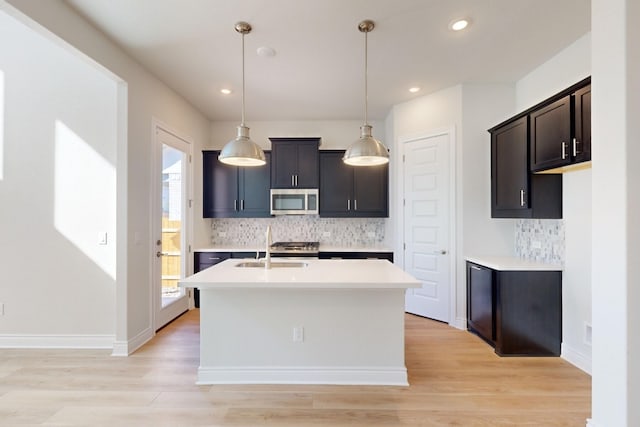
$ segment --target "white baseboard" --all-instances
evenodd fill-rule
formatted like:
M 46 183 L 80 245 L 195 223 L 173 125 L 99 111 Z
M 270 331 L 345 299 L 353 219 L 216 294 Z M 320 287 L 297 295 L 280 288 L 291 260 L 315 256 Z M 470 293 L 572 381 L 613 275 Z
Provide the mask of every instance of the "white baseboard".
M 113 335 L 0 335 L 0 348 L 32 348 L 45 349 L 49 348 L 54 349 L 108 349 L 112 348 L 115 338 Z
M 406 368 L 386 368 L 368 367 L 364 368 L 350 367 L 226 367 L 222 368 L 210 367 L 199 367 L 197 385 L 218 384 L 321 384 L 344 385 L 375 385 L 408 386 Z
M 592 374 L 592 362 L 591 355 L 586 355 L 577 351 L 576 349 L 562 342 L 561 349 L 561 357 L 573 365 L 577 367 L 585 372 L 590 375 Z
M 462 317 L 457 317 L 452 324 L 451 322 L 449 325 L 461 330 L 466 330 L 467 328 L 467 319 Z
M 126 341 L 114 341 L 113 346 L 112 356 L 127 357 L 141 347 L 146 343 L 153 338 L 154 334 L 153 330 L 151 328 L 147 328 L 136 336 L 130 340 Z

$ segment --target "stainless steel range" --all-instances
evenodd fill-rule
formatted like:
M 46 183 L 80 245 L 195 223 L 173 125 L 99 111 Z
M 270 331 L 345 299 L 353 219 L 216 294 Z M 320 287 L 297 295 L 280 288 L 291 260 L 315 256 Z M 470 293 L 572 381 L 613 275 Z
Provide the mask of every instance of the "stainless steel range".
M 319 242 L 276 242 L 271 245 L 270 250 L 272 257 L 318 257 L 319 251 Z

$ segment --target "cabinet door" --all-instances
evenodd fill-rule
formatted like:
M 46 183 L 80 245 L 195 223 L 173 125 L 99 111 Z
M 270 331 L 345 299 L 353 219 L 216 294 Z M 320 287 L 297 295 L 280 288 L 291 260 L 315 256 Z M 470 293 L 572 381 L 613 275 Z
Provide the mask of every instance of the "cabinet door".
M 590 85 L 577 91 L 574 95 L 574 113 L 575 133 L 572 148 L 573 152 L 574 162 L 582 162 L 591 160 L 591 87 Z
M 353 168 L 345 164 L 342 160 L 345 151 L 326 150 L 320 152 L 320 184 L 319 193 L 320 199 L 319 212 L 320 216 L 327 217 L 341 217 L 350 216 L 353 180 Z
M 272 146 L 271 188 L 318 188 L 319 182 L 319 177 L 318 150 L 320 138 L 270 138 Z
M 530 114 L 530 129 L 531 171 L 537 171 L 565 165 L 571 163 L 571 96 L 566 96 Z
M 528 217 L 529 199 L 529 193 L 527 143 L 527 117 L 523 117 L 493 131 L 491 139 L 492 165 L 492 217 L 498 218 L 505 217 Z
M 218 217 L 235 217 L 238 205 L 238 178 L 237 167 L 224 164 L 218 160 L 219 151 L 203 151 L 203 217 L 207 218 Z
M 270 177 L 271 179 L 270 165 L 271 153 L 265 151 L 266 165 L 255 167 L 249 167 L 239 168 L 239 198 L 241 201 L 238 215 L 242 217 L 270 217 Z
M 494 275 L 491 269 L 467 262 L 467 312 L 468 326 L 489 342 L 493 343 L 495 339 L 495 328 L 494 305 L 495 296 L 494 291 Z
M 295 171 L 296 177 L 296 187 L 301 188 L 318 188 L 319 184 L 319 162 L 318 141 L 298 142 L 297 170 Z
M 388 217 L 388 164 L 375 166 L 359 167 L 350 166 L 353 170 L 354 181 L 353 186 L 353 212 L 354 216 L 363 217 Z
M 294 185 L 294 176 L 296 172 L 298 159 L 297 144 L 292 142 L 278 141 L 272 140 L 271 183 L 271 188 L 292 188 Z

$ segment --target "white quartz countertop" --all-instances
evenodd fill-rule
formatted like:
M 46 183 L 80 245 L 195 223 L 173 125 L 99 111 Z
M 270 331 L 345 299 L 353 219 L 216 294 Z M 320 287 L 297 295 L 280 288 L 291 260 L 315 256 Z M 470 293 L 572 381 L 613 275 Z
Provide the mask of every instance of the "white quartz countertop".
M 179 281 L 179 287 L 194 287 L 204 290 L 208 289 L 241 288 L 275 288 L 322 289 L 397 289 L 416 288 L 421 286 L 421 282 L 386 260 L 329 260 L 307 259 L 303 261 L 307 266 L 298 268 L 285 267 L 267 269 L 263 268 L 245 268 L 236 266 L 243 262 L 255 262 L 255 259 L 229 259 Z M 273 262 L 296 262 L 289 260 L 285 261 L 275 258 Z
M 517 257 L 499 256 L 467 256 L 466 260 L 495 270 L 504 271 L 562 271 L 563 269 L 561 265 L 533 261 L 522 259 Z

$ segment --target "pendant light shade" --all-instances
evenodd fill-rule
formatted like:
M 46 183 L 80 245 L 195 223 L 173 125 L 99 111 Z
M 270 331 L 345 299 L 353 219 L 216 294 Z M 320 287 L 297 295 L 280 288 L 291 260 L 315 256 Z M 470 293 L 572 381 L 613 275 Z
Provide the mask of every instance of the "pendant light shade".
M 367 34 L 374 29 L 374 22 L 369 20 L 361 21 L 358 27 L 359 31 L 364 33 L 365 37 L 365 76 L 364 80 L 365 84 L 365 97 L 364 108 L 365 112 L 364 123 L 360 128 L 360 138 L 349 146 L 345 152 L 343 159 L 344 163 L 354 166 L 372 166 L 384 164 L 389 162 L 389 157 L 388 150 L 384 144 L 372 136 L 372 126 L 368 124 L 368 109 L 367 64 L 368 57 L 367 56 Z
M 252 31 L 251 25 L 245 22 L 238 22 L 235 26 L 235 30 L 242 35 L 242 116 L 241 123 L 237 128 L 237 136 L 226 144 L 218 157 L 221 162 L 226 164 L 238 166 L 260 166 L 266 164 L 266 159 L 263 151 L 260 146 L 250 139 L 249 133 L 249 129 L 245 124 L 245 91 L 244 36 Z

